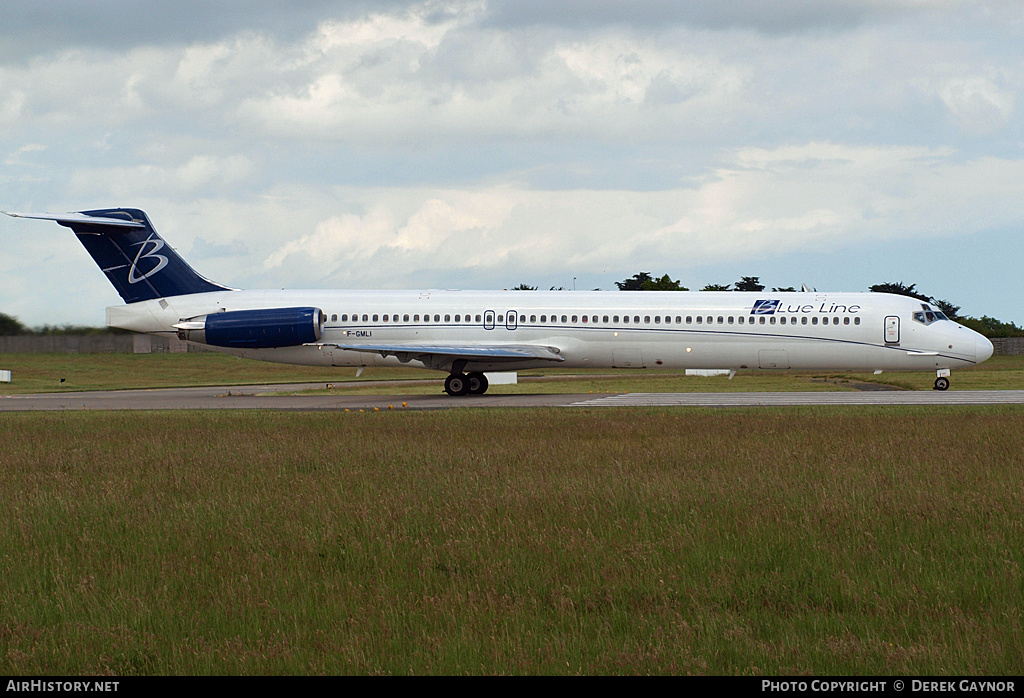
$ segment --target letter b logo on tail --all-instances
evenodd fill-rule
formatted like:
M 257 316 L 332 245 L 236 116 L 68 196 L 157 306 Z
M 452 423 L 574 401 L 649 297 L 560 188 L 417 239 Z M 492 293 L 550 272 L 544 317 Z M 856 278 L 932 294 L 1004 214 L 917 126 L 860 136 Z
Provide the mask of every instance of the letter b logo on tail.
M 153 239 L 153 233 L 146 240 L 132 244 L 140 248 L 130 267 L 128 275 L 128 283 L 134 284 L 144 280 L 157 273 L 168 264 L 167 256 L 156 254 L 164 247 L 165 243 L 161 238 Z M 139 263 L 143 260 L 156 260 L 154 264 L 144 274 L 138 275 Z M 144 268 L 151 265 L 147 262 L 142 265 Z

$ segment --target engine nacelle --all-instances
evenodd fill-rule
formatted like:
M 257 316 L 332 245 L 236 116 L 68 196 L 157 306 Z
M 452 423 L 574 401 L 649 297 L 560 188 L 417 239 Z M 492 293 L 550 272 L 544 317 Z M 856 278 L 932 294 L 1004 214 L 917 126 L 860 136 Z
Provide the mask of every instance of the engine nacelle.
M 325 318 L 323 311 L 312 307 L 295 307 L 221 312 L 189 319 L 175 325 L 180 339 L 215 346 L 235 348 L 270 348 L 295 346 L 318 341 L 322 335 Z

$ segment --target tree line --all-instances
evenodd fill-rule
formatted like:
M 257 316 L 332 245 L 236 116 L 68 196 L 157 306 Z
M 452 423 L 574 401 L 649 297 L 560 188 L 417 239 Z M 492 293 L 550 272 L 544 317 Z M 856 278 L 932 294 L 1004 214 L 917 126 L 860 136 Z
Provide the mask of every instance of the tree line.
M 1024 336 L 1024 329 L 1011 322 L 1004 322 L 986 315 L 976 318 L 959 314 L 961 307 L 943 299 L 938 299 L 917 291 L 916 284 L 905 285 L 902 281 L 877 284 L 869 286 L 869 291 L 897 294 L 915 298 L 939 308 L 946 316 L 988 337 L 1013 337 Z M 0 336 L 25 335 L 79 335 L 112 333 L 124 333 L 124 330 L 67 325 L 59 326 L 44 325 L 36 328 L 28 328 L 15 317 L 0 312 Z M 678 281 L 672 279 L 668 273 L 656 279 L 650 272 L 639 272 L 631 277 L 615 284 L 621 291 L 690 291 Z M 700 291 L 763 291 L 766 287 L 757 276 L 744 276 L 732 284 L 707 284 Z M 511 290 L 537 290 L 537 286 L 522 283 Z M 774 287 L 771 292 L 797 292 L 795 287 Z M 565 290 L 562 286 L 550 290 Z
M 79 326 L 67 324 L 59 326 L 51 325 L 44 325 L 33 328 L 29 328 L 19 321 L 16 317 L 0 312 L 0 336 L 14 336 L 33 335 L 37 336 L 60 335 L 72 335 L 117 334 L 125 334 L 129 331 L 114 328 Z
M 869 286 L 868 290 L 872 292 L 889 293 L 916 298 L 941 310 L 947 317 L 988 337 L 1013 337 L 1024 336 L 1024 329 L 1011 322 L 1004 322 L 985 315 L 980 318 L 976 318 L 960 314 L 961 307 L 947 300 L 930 296 L 918 291 L 915 284 L 906 285 L 902 281 L 876 284 Z M 614 283 L 620 291 L 690 291 L 678 280 L 673 280 L 668 273 L 656 278 L 649 272 L 639 272 L 631 277 Z M 699 291 L 763 291 L 766 287 L 757 276 L 742 276 L 739 280 L 731 284 L 707 284 Z M 771 292 L 797 292 L 796 287 L 772 287 Z M 513 290 L 537 290 L 536 286 L 521 284 Z

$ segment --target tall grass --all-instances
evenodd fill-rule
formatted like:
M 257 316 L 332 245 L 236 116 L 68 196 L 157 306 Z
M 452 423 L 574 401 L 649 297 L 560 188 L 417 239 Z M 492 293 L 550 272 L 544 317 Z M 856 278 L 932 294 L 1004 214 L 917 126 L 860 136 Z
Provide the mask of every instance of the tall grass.
M 1024 564 L 1024 409 L 981 409 L 818 409 L 706 411 L 457 410 L 437 413 L 289 414 L 265 412 L 0 414 L 0 674 L 412 673 L 1011 674 L 1021 670 Z

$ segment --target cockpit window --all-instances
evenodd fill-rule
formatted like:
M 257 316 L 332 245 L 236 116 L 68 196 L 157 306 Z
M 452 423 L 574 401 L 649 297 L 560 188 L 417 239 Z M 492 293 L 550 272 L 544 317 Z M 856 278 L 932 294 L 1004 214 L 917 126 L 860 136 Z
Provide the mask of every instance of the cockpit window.
M 921 304 L 922 310 L 914 313 L 912 318 L 916 321 L 926 325 L 929 325 L 935 322 L 948 319 L 942 312 L 934 309 L 924 304 Z

